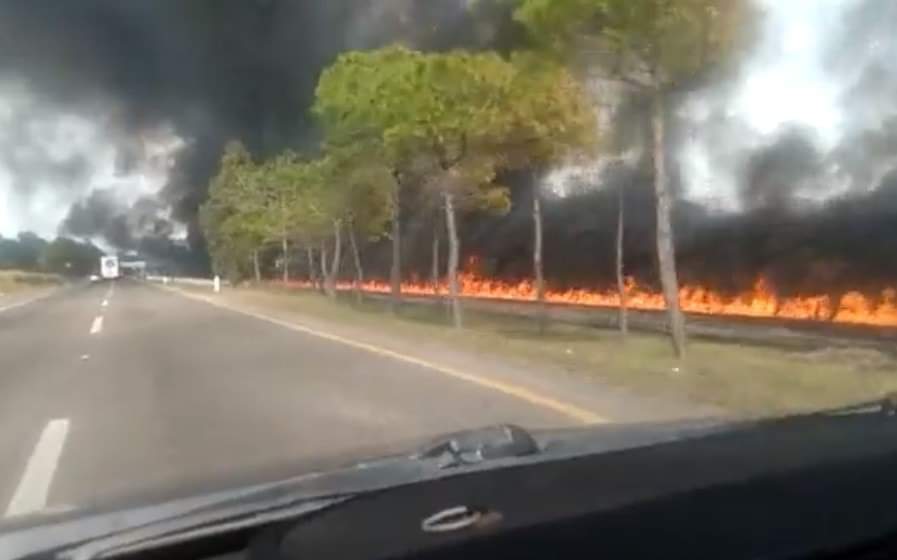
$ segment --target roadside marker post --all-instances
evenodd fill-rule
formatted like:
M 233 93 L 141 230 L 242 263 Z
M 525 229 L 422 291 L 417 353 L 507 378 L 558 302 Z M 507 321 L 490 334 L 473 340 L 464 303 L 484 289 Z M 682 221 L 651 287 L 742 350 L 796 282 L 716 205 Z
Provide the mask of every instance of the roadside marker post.
M 214 283 L 213 281 L 214 287 L 214 292 L 219 294 L 220 290 L 220 278 L 217 274 L 214 278 Z

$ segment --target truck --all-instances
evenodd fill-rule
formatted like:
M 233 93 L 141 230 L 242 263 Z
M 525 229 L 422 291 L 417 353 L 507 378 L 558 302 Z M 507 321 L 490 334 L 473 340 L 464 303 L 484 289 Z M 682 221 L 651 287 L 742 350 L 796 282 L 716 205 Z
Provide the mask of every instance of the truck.
M 118 257 L 114 256 L 104 256 L 100 258 L 100 274 L 103 279 L 114 279 L 118 278 L 120 274 Z

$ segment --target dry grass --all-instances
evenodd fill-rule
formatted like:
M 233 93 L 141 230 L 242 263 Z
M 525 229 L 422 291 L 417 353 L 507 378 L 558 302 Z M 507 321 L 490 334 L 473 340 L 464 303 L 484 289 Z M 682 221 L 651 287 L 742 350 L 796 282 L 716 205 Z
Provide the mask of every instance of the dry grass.
M 57 275 L 13 270 L 0 270 L 0 294 L 5 294 L 17 292 L 29 289 L 58 285 L 62 281 Z
M 413 340 L 420 337 L 444 342 L 465 350 L 525 360 L 527 364 L 559 365 L 576 374 L 599 377 L 614 385 L 629 387 L 641 393 L 673 395 L 720 406 L 738 414 L 761 415 L 834 407 L 878 397 L 897 389 L 897 361 L 891 356 L 869 349 L 826 349 L 809 352 L 695 340 L 691 341 L 688 358 L 681 362 L 674 359 L 667 338 L 658 335 L 631 334 L 623 344 L 617 332 L 581 326 L 555 324 L 540 335 L 536 321 L 525 318 L 470 311 L 466 312 L 466 327 L 459 332 L 449 327 L 446 309 L 440 305 L 405 305 L 397 316 L 387 313 L 383 301 L 368 301 L 360 305 L 348 299 L 335 302 L 313 293 L 297 291 L 240 289 L 230 292 L 246 304 L 288 310 L 331 321 L 346 322 Z

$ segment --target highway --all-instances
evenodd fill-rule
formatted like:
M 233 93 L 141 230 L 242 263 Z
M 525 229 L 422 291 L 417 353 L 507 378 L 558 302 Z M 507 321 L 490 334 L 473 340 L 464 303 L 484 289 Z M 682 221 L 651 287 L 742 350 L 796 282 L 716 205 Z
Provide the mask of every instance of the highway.
M 7 519 L 48 511 L 104 509 L 131 503 L 134 498 L 154 499 L 200 492 L 239 482 L 260 482 L 397 449 L 409 442 L 448 431 L 510 421 L 533 428 L 571 426 L 576 420 L 531 398 L 435 371 L 432 367 L 229 311 L 152 285 L 122 280 L 113 283 L 75 284 L 40 300 L 0 310 L 0 516 Z

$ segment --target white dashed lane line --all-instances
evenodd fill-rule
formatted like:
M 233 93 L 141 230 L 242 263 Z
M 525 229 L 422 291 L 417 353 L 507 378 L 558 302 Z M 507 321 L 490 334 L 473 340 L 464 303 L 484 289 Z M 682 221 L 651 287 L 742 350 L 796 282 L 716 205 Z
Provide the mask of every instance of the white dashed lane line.
M 93 335 L 98 334 L 102 331 L 103 327 L 103 316 L 101 315 L 95 317 L 91 325 L 90 330 L 90 334 Z
M 108 299 L 104 299 L 101 304 L 102 307 L 107 307 L 109 303 Z
M 49 492 L 68 433 L 70 423 L 68 419 L 53 419 L 45 427 L 27 463 L 23 474 L 13 496 L 6 509 L 5 516 L 10 517 L 41 511 L 45 509 Z

